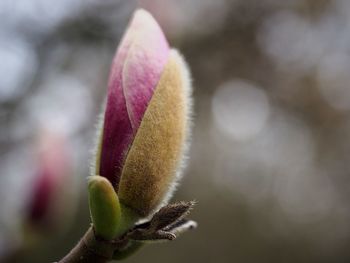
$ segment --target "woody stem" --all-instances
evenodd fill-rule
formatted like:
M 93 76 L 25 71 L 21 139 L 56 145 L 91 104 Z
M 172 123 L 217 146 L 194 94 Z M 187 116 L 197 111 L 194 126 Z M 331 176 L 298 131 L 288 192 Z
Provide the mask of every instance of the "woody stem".
M 104 263 L 112 260 L 113 254 L 116 249 L 122 245 L 122 243 L 118 244 L 116 241 L 112 241 L 104 240 L 96 236 L 94 232 L 93 227 L 90 227 L 82 238 L 70 252 L 62 259 L 57 263 Z

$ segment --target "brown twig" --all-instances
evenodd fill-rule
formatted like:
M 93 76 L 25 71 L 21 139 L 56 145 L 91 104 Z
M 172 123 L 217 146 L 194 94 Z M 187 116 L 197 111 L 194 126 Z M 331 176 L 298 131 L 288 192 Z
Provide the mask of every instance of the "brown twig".
M 113 254 L 115 250 L 124 245 L 123 241 L 119 243 L 114 240 L 110 241 L 104 240 L 96 236 L 92 227 L 90 227 L 83 237 L 71 251 L 62 259 L 57 263 L 104 263 L 112 260 Z
M 179 234 L 185 231 L 196 227 L 196 223 L 191 220 L 185 219 L 195 202 L 177 202 L 179 203 L 170 204 L 162 208 L 156 213 L 154 215 L 150 221 L 141 224 L 137 224 L 131 229 L 127 231 L 122 235 L 112 240 L 106 240 L 95 234 L 93 227 L 90 227 L 83 237 L 71 251 L 61 260 L 57 263 L 105 263 L 113 259 L 119 258 L 123 258 L 135 251 L 142 246 L 142 241 L 155 241 L 174 240 L 177 236 Z

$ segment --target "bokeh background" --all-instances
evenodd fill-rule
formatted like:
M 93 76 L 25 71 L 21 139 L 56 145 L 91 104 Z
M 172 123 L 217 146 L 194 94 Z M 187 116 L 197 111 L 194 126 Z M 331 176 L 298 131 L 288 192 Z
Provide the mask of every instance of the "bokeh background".
M 22 1 L 0 0 L 0 254 L 3 262 L 50 262 L 61 259 L 86 230 L 89 224 L 86 184 L 95 137 L 95 126 L 105 96 L 110 64 L 117 45 L 132 13 L 139 6 L 150 11 L 159 22 L 171 44 L 183 52 L 192 70 L 194 90 L 194 126 L 192 144 L 185 176 L 173 200 L 197 200 L 198 204 L 192 214 L 192 218 L 199 222 L 199 228 L 173 242 L 147 246 L 124 262 L 224 262 L 350 262 L 350 1 L 344 0 L 191 0 L 148 0 L 140 1 L 100 0 Z M 39 142 L 48 134 L 55 134 L 66 149 L 72 169 L 65 179 L 66 187 L 61 187 L 58 196 L 66 198 L 55 217 L 55 223 L 37 231 L 28 226 L 28 207 L 39 165 L 37 156 L 42 150 Z

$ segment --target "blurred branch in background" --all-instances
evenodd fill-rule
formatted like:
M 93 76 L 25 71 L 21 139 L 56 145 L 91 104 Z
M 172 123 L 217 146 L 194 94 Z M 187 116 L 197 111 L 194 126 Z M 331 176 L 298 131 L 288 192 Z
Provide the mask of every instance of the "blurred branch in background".
M 350 62 L 350 3 L 345 0 L 326 1 L 299 0 L 277 1 L 236 0 L 150 1 L 62 1 L 53 3 L 37 0 L 16 2 L 4 0 L 0 4 L 0 55 L 2 59 L 0 85 L 0 250 L 8 249 L 7 238 L 20 239 L 18 227 L 25 189 L 33 178 L 31 173 L 33 140 L 42 124 L 65 132 L 71 141 L 80 184 L 85 187 L 95 122 L 105 92 L 110 60 L 130 14 L 138 4 L 154 14 L 172 43 L 183 51 L 193 71 L 195 91 L 195 127 L 189 167 L 180 191 L 175 199 L 195 199 L 200 202 L 193 215 L 200 226 L 197 232 L 183 237 L 182 241 L 164 245 L 160 248 L 148 248 L 125 262 L 151 261 L 164 262 L 349 262 L 350 220 L 349 192 L 350 100 L 349 78 Z M 41 245 L 21 262 L 44 262 L 56 260 L 69 248 L 84 231 L 88 223 L 86 196 L 81 195 L 82 203 L 75 222 L 64 236 Z

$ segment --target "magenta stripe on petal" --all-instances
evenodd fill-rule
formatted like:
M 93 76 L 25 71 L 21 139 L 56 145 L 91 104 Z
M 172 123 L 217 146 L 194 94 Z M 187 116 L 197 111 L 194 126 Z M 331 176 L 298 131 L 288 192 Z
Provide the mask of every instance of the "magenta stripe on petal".
M 143 117 L 145 111 L 156 87 L 169 56 L 169 46 L 161 29 L 157 23 L 150 14 L 141 10 L 135 14 L 139 17 L 137 26 L 139 29 L 128 52 L 123 71 L 123 86 L 129 115 L 133 129 L 136 132 Z
M 104 119 L 102 146 L 100 166 L 100 175 L 106 177 L 117 189 L 120 178 L 123 163 L 129 147 L 132 142 L 154 90 L 160 78 L 161 73 L 166 63 L 169 53 L 169 49 L 168 44 L 159 26 L 150 14 L 142 10 L 138 10 L 135 14 L 114 58 L 110 75 L 106 108 Z

